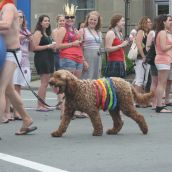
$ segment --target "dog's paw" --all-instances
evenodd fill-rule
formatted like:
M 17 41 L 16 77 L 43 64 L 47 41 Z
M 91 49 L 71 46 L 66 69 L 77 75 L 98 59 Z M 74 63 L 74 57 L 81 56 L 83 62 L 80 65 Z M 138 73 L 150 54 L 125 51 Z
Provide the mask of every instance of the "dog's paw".
M 63 134 L 56 131 L 54 132 L 52 132 L 51 135 L 53 137 L 61 137 L 62 135 Z
M 93 132 L 93 134 L 91 135 L 96 136 L 102 136 L 103 132 Z
M 116 130 L 112 129 L 108 129 L 106 132 L 106 134 L 111 135 L 116 135 L 118 132 Z

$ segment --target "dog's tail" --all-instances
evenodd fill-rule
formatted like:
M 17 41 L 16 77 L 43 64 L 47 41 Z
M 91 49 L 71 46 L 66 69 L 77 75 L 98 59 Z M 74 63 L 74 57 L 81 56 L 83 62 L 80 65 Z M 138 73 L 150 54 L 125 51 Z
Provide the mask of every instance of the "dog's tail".
M 138 93 L 135 88 L 131 85 L 132 95 L 133 93 L 134 100 L 136 103 L 141 104 L 143 105 L 144 103 L 144 105 L 148 103 L 151 99 L 152 97 L 153 99 L 154 93 L 152 90 L 151 92 L 142 94 L 143 93 Z

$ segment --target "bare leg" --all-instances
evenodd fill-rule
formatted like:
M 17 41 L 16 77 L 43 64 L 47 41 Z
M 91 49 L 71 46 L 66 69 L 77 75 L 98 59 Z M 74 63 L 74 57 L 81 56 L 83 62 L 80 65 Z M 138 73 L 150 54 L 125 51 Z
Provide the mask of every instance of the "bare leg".
M 0 103 L 0 116 L 1 114 L 1 117 L 5 110 L 6 104 L 5 93 L 10 100 L 12 104 L 17 110 L 21 115 L 23 119 L 23 123 L 22 128 L 26 128 L 32 124 L 32 120 L 31 118 L 26 112 L 23 106 L 21 99 L 15 90 L 13 85 L 12 82 L 13 73 L 14 73 L 16 66 L 15 64 L 9 61 L 6 61 L 4 65 L 3 69 L 0 74 Z
M 160 107 L 162 106 L 162 100 L 164 92 L 166 87 L 167 79 L 169 72 L 169 70 L 162 70 L 158 71 L 158 85 L 156 91 L 157 102 L 157 106 Z
M 24 108 L 21 98 L 18 94 L 14 88 L 13 84 L 12 83 L 8 85 L 7 89 L 7 93 L 6 93 L 12 104 L 14 108 L 18 111 L 21 116 L 23 120 L 23 124 L 22 128 L 26 128 L 32 124 L 32 120 L 30 116 L 27 113 Z
M 38 96 L 43 100 L 45 100 L 47 87 L 48 87 L 48 83 L 50 78 L 50 74 L 44 74 L 40 76 L 41 82 L 41 84 L 38 90 Z M 43 108 L 45 106 L 40 102 L 38 100 L 38 109 L 41 108 Z
M 7 123 L 11 120 L 14 120 L 14 116 L 13 115 L 10 111 L 10 102 L 8 98 L 7 97 L 8 96 L 4 96 L 6 97 L 6 105 L 5 111 L 3 117 L 3 123 Z
M 166 104 L 170 103 L 169 98 L 170 93 L 171 89 L 171 86 L 172 80 L 168 80 L 167 83 L 165 93 L 165 104 Z
M 6 61 L 2 70 L 0 73 L 0 103 L 1 101 L 0 106 L 0 118 L 2 121 L 2 115 L 4 114 L 6 106 L 6 96 L 5 94 L 8 84 L 11 82 L 14 71 L 16 67 L 17 66 L 13 63 L 8 61 Z
M 155 91 L 157 87 L 158 81 L 158 77 L 156 76 L 152 76 L 151 88 L 150 89 L 151 91 Z M 152 99 L 152 107 L 155 108 L 157 104 L 157 99 L 155 95 Z
M 15 89 L 21 98 L 21 86 L 19 85 L 15 85 Z M 14 109 L 14 114 L 16 119 L 21 119 L 21 118 L 20 114 L 15 110 L 17 109 Z
M 119 109 L 117 108 L 116 107 L 115 111 L 111 112 L 110 113 L 111 116 L 113 121 L 113 128 L 106 131 L 108 132 L 105 133 L 109 134 L 114 135 L 112 134 L 117 134 L 121 129 L 123 125 L 123 122 L 121 118 Z
M 140 86 L 134 85 L 134 86 L 137 91 L 137 92 L 142 93 L 144 92 L 144 90 L 142 86 Z

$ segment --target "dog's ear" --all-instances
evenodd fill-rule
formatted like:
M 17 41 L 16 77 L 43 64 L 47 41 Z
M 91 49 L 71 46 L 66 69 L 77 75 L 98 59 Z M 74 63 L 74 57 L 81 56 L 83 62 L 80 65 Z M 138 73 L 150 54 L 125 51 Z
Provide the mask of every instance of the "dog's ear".
M 67 86 L 66 87 L 68 93 L 72 94 L 76 92 L 77 88 L 77 80 L 69 75 L 66 77 Z
M 60 76 L 61 79 L 65 81 L 66 79 L 67 81 L 67 77 L 66 73 L 62 73 Z

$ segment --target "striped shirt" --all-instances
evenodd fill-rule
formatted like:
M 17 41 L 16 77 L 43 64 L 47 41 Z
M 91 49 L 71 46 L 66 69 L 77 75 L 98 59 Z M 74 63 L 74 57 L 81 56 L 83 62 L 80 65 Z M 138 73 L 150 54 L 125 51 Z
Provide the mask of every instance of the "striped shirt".
M 88 28 L 84 28 L 84 33 L 83 40 L 84 38 L 83 44 L 83 48 L 86 49 L 99 49 L 102 42 L 102 34 L 99 30 L 97 33 L 97 35 L 93 35 L 93 34 Z

